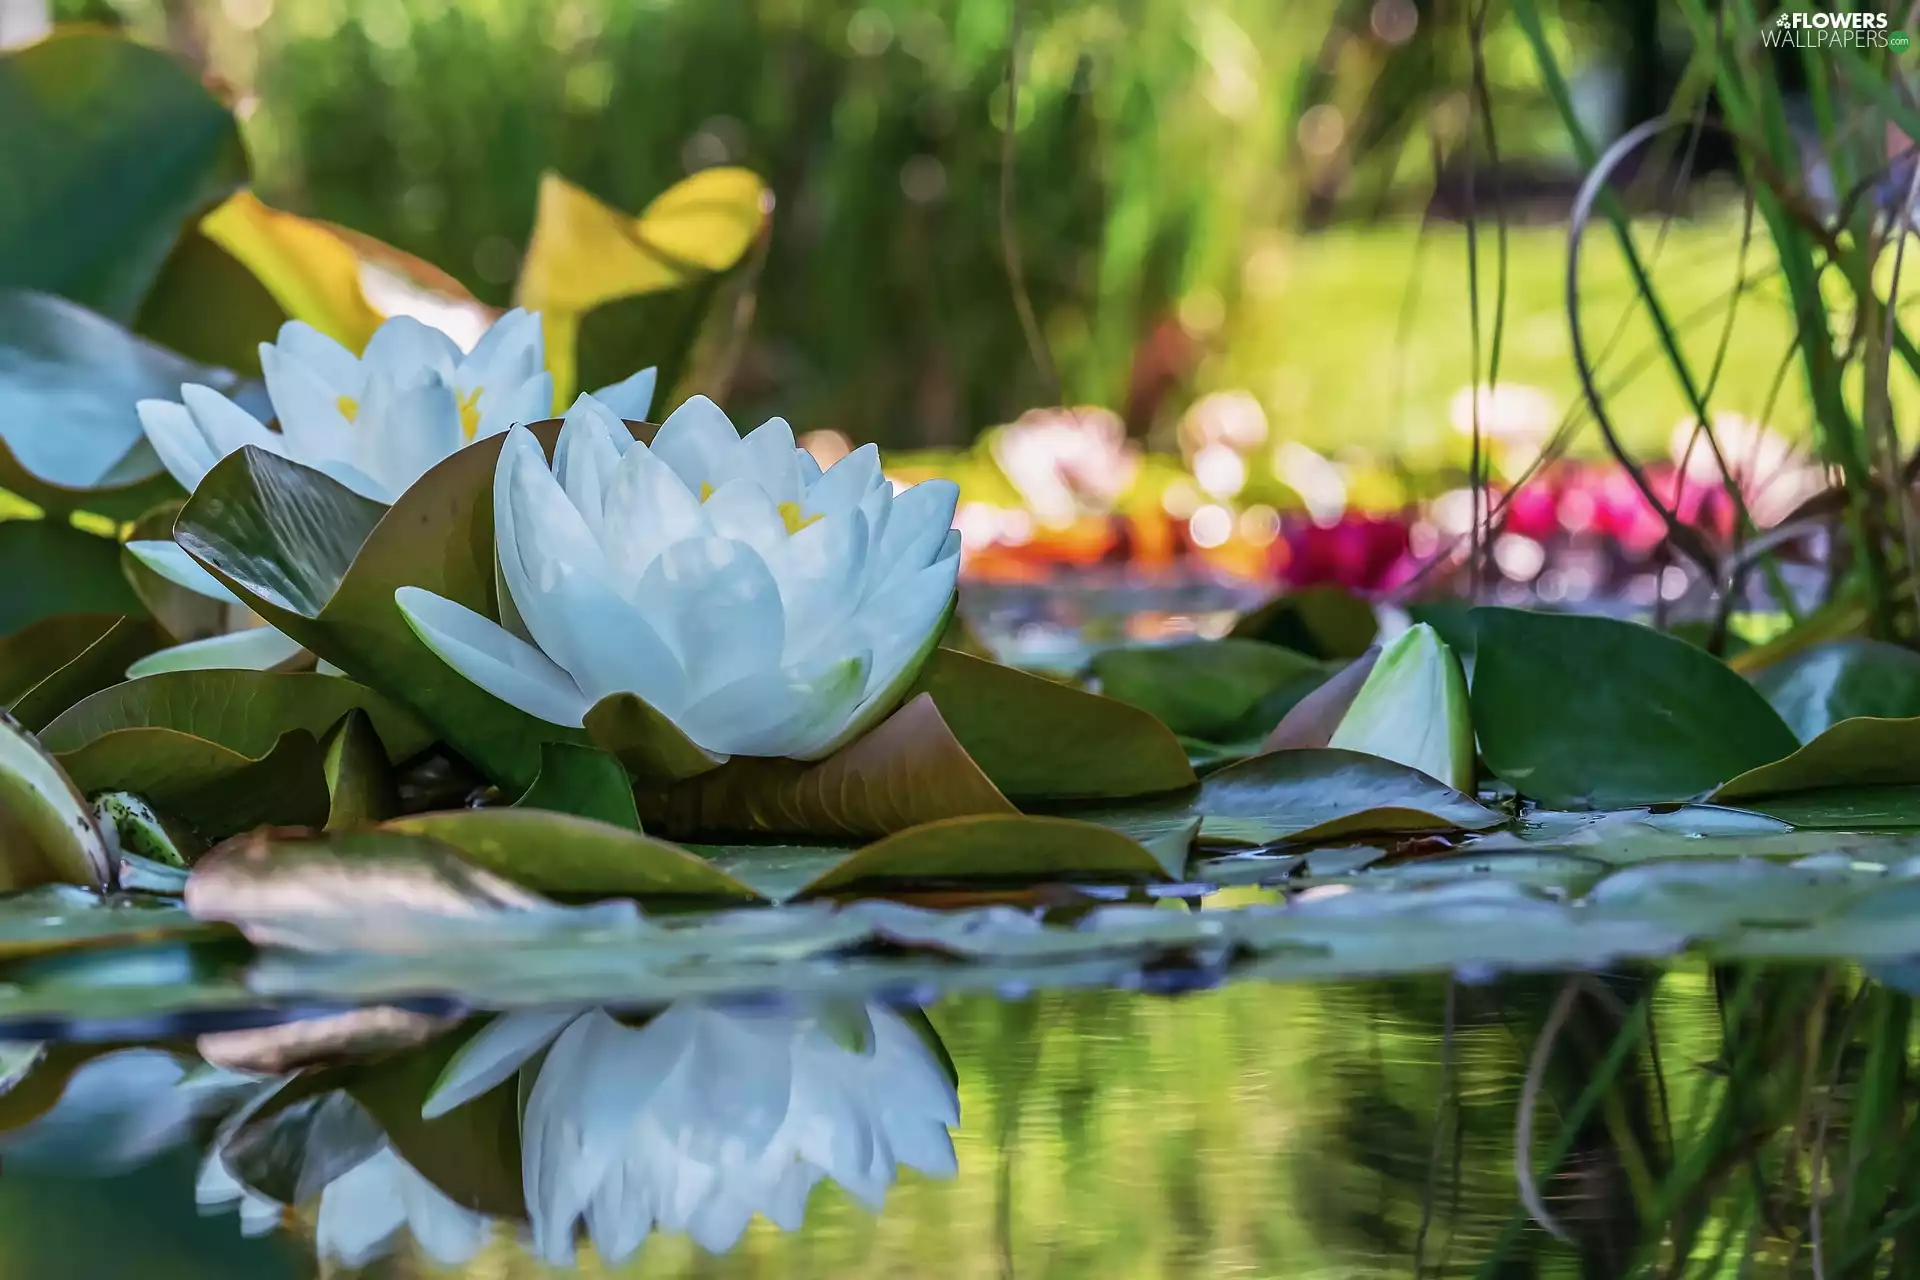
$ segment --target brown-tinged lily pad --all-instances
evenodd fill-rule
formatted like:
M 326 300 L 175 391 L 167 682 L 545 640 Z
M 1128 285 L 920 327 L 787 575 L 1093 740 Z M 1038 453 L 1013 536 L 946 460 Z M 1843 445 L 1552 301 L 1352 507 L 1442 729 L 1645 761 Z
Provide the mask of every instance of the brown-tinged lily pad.
M 739 880 L 685 849 L 644 835 L 632 828 L 565 813 L 513 807 L 462 810 L 412 815 L 387 823 L 386 830 L 428 837 L 458 851 L 466 861 L 531 888 L 547 892 L 578 894 L 635 894 L 751 901 L 760 895 Z
M 1140 843 L 1106 826 L 1063 818 L 1016 815 L 965 816 L 932 822 L 894 834 L 862 849 L 801 888 L 800 897 L 844 892 L 857 886 L 957 880 L 1024 882 L 1051 880 L 1114 880 L 1132 883 L 1178 874 L 1178 868 L 1168 868 Z
M 1291 708 L 1262 742 L 1262 751 L 1326 748 L 1372 672 L 1381 652 L 1379 646 L 1373 646 Z
M 933 698 L 920 693 L 881 724 L 827 759 L 815 762 L 744 757 L 664 791 L 641 793 L 643 821 L 669 835 L 690 837 L 715 834 L 832 837 L 877 837 L 940 819 L 981 814 L 1018 815 L 1018 811 L 955 739 Z
M 1154 716 L 1136 707 L 1005 666 L 944 649 L 934 651 L 907 695 L 929 694 L 960 746 L 998 790 L 1013 800 L 1117 799 L 1173 791 L 1192 785 L 1197 778 L 1177 737 Z

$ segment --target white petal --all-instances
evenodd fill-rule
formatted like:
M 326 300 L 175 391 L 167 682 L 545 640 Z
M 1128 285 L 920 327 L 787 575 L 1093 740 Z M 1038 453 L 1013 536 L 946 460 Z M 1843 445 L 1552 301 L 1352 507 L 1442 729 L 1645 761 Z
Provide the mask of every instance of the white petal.
M 202 435 L 215 455 L 222 458 L 250 444 L 272 453 L 285 455 L 282 438 L 269 430 L 249 413 L 220 392 L 197 384 L 185 384 L 181 389 L 182 398 Z
M 784 640 L 784 618 L 778 587 L 764 560 L 746 544 L 717 537 L 689 539 L 670 546 L 649 567 L 634 591 L 634 603 L 681 660 L 694 699 L 746 675 L 778 667 Z
M 700 501 L 672 468 L 644 444 L 635 443 L 627 450 L 615 472 L 607 495 L 599 538 L 618 587 L 631 598 L 645 572 L 668 546 L 681 541 L 710 536 L 713 529 Z
M 303 652 L 300 643 L 270 626 L 260 626 L 168 647 L 142 657 L 127 668 L 127 678 L 133 679 L 168 671 L 218 669 L 267 670 L 291 661 Z
M 796 448 L 795 462 L 801 476 L 803 491 L 809 491 L 824 473 L 817 459 L 808 451 L 802 448 Z
M 451 386 L 462 357 L 458 345 L 441 331 L 408 316 L 395 316 L 385 321 L 370 339 L 362 358 L 362 367 L 369 378 L 384 373 L 400 382 L 412 381 L 432 371 Z
M 371 374 L 354 428 L 358 444 L 356 465 L 397 498 L 427 471 L 465 444 L 457 400 L 451 387 L 436 376 L 397 380 L 383 371 Z
M 646 616 L 613 589 L 601 548 L 549 469 L 537 440 L 523 428 L 514 428 L 503 450 L 495 478 L 496 548 L 501 571 L 521 619 L 542 650 L 569 672 L 590 703 L 616 691 L 632 691 L 671 717 L 689 697 L 681 663 Z
M 728 479 L 742 477 L 750 479 L 765 491 L 776 504 L 798 502 L 802 496 L 801 477 L 792 430 L 785 420 L 774 417 L 745 436 L 727 459 L 725 473 Z
M 499 388 L 519 386 L 542 370 L 545 364 L 543 331 L 540 316 L 515 307 L 492 324 L 461 364 L 456 382 L 463 390 L 482 386 Z
M 338 396 L 342 395 L 358 399 L 364 384 L 364 373 L 359 359 L 341 344 L 305 322 L 291 319 L 282 325 L 274 344 L 281 353 L 305 366 Z
M 309 367 L 279 351 L 271 344 L 261 343 L 260 356 L 267 388 L 289 455 L 309 465 L 325 460 L 350 461 L 354 456 L 352 428 L 339 403 L 343 393 L 336 392 Z
M 582 393 L 566 413 L 556 445 L 552 470 L 590 529 L 599 536 L 609 488 L 622 456 L 635 444 L 623 422 L 595 397 Z
M 515 637 L 481 615 L 422 589 L 408 586 L 396 590 L 395 601 L 409 625 L 422 642 L 460 675 L 499 699 L 550 723 L 579 728 L 591 704 L 569 674 L 536 648 Z
M 780 589 L 786 626 L 785 659 L 790 662 L 814 657 L 851 616 L 862 599 L 869 539 L 865 516 L 857 509 L 817 520 L 780 541 L 765 557 Z
M 543 371 L 518 384 L 501 384 L 499 389 L 483 394 L 479 407 L 481 411 L 474 438 L 484 439 L 518 425 L 547 420 L 553 415 L 554 386 L 551 374 Z
M 717 485 L 728 477 L 724 473 L 728 458 L 740 445 L 739 434 L 726 414 L 708 397 L 697 395 L 690 398 L 672 413 L 662 425 L 652 444 L 654 454 L 670 466 L 691 491 L 698 493 L 705 484 Z
M 726 481 L 711 494 L 702 506 L 715 535 L 746 543 L 765 557 L 775 548 L 785 543 L 789 536 L 786 523 L 773 500 L 757 480 L 743 476 Z
M 959 492 L 957 484 L 947 479 L 932 479 L 910 487 L 892 498 L 892 508 L 879 547 L 879 555 L 868 579 L 885 585 L 911 575 L 936 561 L 951 528 Z
M 434 1119 L 490 1091 L 509 1077 L 518 1067 L 556 1036 L 581 1012 L 576 1008 L 563 1007 L 509 1012 L 491 1021 L 461 1047 L 445 1067 L 422 1107 L 422 1118 Z
M 622 381 L 602 388 L 592 393 L 593 397 L 620 419 L 638 422 L 647 422 L 656 390 L 657 368 L 649 367 L 639 371 Z
M 829 515 L 858 506 L 874 486 L 874 482 L 881 474 L 877 445 L 869 443 L 853 451 L 836 463 L 809 490 L 802 508 L 808 515 Z
M 184 489 L 191 492 L 219 459 L 201 433 L 193 417 L 184 405 L 176 402 L 150 399 L 137 402 L 136 410 L 147 438 L 167 470 Z
M 835 736 L 859 706 L 867 684 L 869 655 L 863 652 L 848 659 L 749 674 L 718 689 L 696 702 L 677 720 L 681 728 L 700 746 L 719 753 L 775 757 L 794 755 Z
M 145 565 L 163 578 L 191 592 L 236 605 L 244 602 L 172 540 L 135 540 L 125 544 L 128 551 Z
M 867 602 L 853 621 L 876 655 L 872 679 L 876 687 L 883 685 L 918 651 L 937 638 L 938 631 L 955 590 L 959 564 L 956 556 L 922 569 L 889 592 Z

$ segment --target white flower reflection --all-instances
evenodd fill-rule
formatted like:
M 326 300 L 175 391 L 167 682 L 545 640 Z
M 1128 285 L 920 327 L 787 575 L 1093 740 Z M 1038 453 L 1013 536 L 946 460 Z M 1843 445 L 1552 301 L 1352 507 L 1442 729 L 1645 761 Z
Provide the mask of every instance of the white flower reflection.
M 429 1117 L 442 1114 L 502 1083 L 537 1057 L 522 1122 L 522 1169 L 534 1250 L 549 1261 L 568 1262 L 582 1229 L 609 1264 L 628 1257 L 655 1231 L 685 1232 L 710 1253 L 731 1249 L 757 1211 L 789 1231 L 802 1225 L 808 1195 L 828 1177 L 876 1212 L 902 1164 L 943 1179 L 957 1172 L 949 1128 L 958 1124 L 958 1094 L 943 1062 L 904 1017 L 880 1005 L 821 1003 L 744 1008 L 681 1000 L 644 1024 L 623 1023 L 597 1007 L 506 1014 L 485 1028 L 456 1055 L 424 1108 Z

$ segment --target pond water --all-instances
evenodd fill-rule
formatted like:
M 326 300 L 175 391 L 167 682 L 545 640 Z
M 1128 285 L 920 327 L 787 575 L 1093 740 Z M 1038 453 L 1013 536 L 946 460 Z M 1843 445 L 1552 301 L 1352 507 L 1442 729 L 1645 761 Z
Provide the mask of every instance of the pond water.
M 1720 967 L 1684 961 L 1584 976 L 1520 975 L 1467 983 L 1443 975 L 1318 983 L 1236 981 L 1206 990 L 980 992 L 935 998 L 925 1009 L 753 999 L 625 1011 L 620 1023 L 590 1010 L 522 1011 L 522 1076 L 422 1127 L 418 1107 L 470 1023 L 376 1068 L 320 1064 L 281 1090 L 200 1064 L 191 1016 L 154 1025 L 155 1040 L 15 1049 L 0 1158 L 0 1276 L 979 1276 L 1352 1276 L 1897 1275 L 1919 1204 L 1907 1136 L 1908 999 L 1846 967 Z M 398 1151 L 458 1197 L 512 1201 L 523 1192 L 509 1114 L 528 1111 L 527 1194 L 537 1227 L 457 1211 L 395 1157 Z M 811 1154 L 834 1170 L 808 1197 L 774 1188 L 764 1152 Z M 300 1040 L 298 1028 L 218 1034 L 197 1045 L 225 1063 Z M 214 1159 L 299 1205 L 282 1209 L 214 1174 Z M 634 1080 L 664 1061 L 679 1064 L 672 1087 L 634 1092 Z M 638 1240 L 649 1214 L 690 1221 L 692 1234 L 662 1230 Z M 591 1239 L 635 1253 L 618 1267 L 596 1258 Z M 790 1231 L 741 1211 L 783 1204 Z M 1529 1148 L 1535 1191 L 1516 1179 L 1516 1146 Z M 957 1114 L 948 1157 L 938 1135 Z

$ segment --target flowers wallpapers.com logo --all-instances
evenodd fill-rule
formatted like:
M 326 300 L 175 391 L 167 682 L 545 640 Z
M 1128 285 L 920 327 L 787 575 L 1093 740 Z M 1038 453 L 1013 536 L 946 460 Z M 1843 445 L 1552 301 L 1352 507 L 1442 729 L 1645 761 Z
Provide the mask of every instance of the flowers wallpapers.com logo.
M 1819 12 L 1783 11 L 1777 15 L 1772 26 L 1761 29 L 1762 42 L 1766 47 L 1829 48 L 1887 48 L 1897 53 L 1905 51 L 1911 44 L 1907 32 L 1889 29 L 1888 14 L 1873 12 Z

